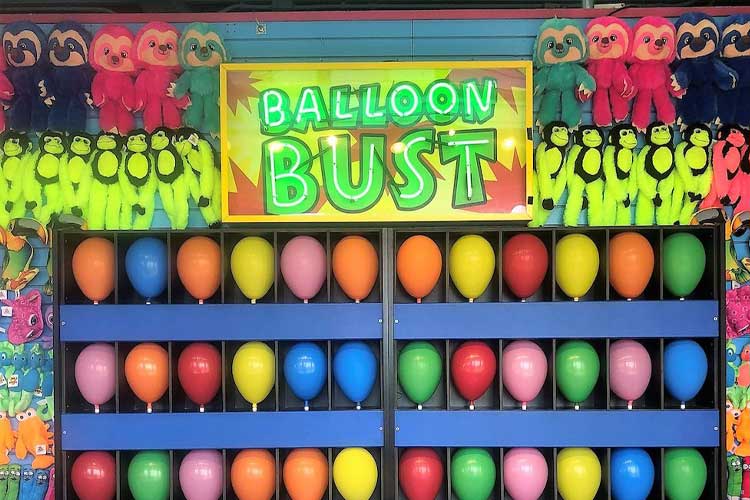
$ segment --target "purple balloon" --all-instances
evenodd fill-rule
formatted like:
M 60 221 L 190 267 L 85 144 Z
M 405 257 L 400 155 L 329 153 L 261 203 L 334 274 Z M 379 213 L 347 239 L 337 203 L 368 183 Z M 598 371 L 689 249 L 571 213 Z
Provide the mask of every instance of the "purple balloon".
M 318 240 L 309 236 L 297 236 L 290 240 L 283 249 L 280 260 L 280 267 L 284 280 L 295 296 L 306 302 L 314 297 L 320 290 L 326 278 L 327 271 L 325 250 Z
M 179 474 L 180 486 L 187 500 L 218 500 L 223 494 L 224 475 L 222 454 L 215 450 L 195 450 L 187 454 L 180 465 Z
M 76 360 L 75 367 L 75 379 L 80 392 L 86 401 L 95 406 L 95 412 L 99 413 L 99 406 L 110 400 L 115 395 L 115 369 L 116 365 L 114 348 L 111 344 L 96 343 L 88 346 L 83 349 Z
M 506 490 L 514 500 L 536 500 L 541 497 L 547 484 L 548 474 L 548 467 L 545 458 L 536 448 L 514 448 L 503 456 L 503 478 Z
M 647 351 L 640 343 L 633 340 L 619 340 L 610 344 L 610 359 L 609 364 L 610 382 L 612 390 L 618 397 L 627 401 L 630 409 L 632 403 L 643 395 L 650 381 L 652 371 L 651 360 Z
M 525 340 L 511 342 L 503 351 L 502 358 L 502 377 L 504 386 L 515 399 L 521 402 L 524 409 L 527 402 L 531 401 L 536 398 L 543 386 L 547 375 L 547 359 L 543 351 L 536 343 Z

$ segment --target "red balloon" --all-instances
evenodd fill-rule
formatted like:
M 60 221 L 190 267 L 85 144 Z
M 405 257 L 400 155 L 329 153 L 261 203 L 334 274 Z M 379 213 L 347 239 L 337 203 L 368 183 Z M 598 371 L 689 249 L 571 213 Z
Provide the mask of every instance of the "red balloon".
M 116 497 L 116 468 L 114 456 L 108 452 L 98 451 L 87 451 L 78 456 L 71 469 L 71 481 L 73 489 L 80 500 L 110 500 Z
M 442 461 L 439 456 L 434 450 L 427 448 L 412 448 L 405 451 L 401 456 L 399 464 L 399 483 L 404 494 L 408 500 L 435 500 L 440 491 L 444 473 Z
M 187 346 L 180 355 L 178 361 L 178 376 L 180 383 L 189 399 L 196 404 L 200 405 L 202 410 L 204 405 L 213 400 L 221 386 L 222 372 L 222 365 L 221 354 L 215 346 L 205 343 L 194 343 Z
M 514 295 L 521 299 L 525 299 L 534 295 L 542 284 L 548 269 L 549 255 L 546 247 L 539 237 L 532 234 L 525 233 L 513 236 L 504 245 L 502 251 L 502 274 L 505 282 Z
M 495 376 L 497 368 L 497 362 L 495 354 L 485 343 L 477 341 L 468 341 L 460 345 L 453 355 L 451 361 L 451 375 L 458 391 L 470 404 L 472 409 L 474 401 L 482 396 L 489 387 Z

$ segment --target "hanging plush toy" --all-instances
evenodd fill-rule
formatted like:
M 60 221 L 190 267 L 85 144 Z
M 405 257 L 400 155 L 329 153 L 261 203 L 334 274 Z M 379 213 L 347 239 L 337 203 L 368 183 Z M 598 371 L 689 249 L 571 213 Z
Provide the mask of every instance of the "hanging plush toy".
M 5 108 L 9 106 L 14 94 L 14 89 L 11 82 L 5 74 L 7 67 L 7 65 L 4 54 L 0 54 L 0 132 L 3 132 L 6 128 Z
M 567 175 L 568 197 L 563 216 L 563 221 L 566 226 L 576 226 L 582 209 L 588 209 L 588 226 L 602 225 L 603 211 L 603 192 L 604 186 L 602 166 L 602 153 L 603 137 L 601 131 L 598 127 L 588 125 L 579 127 L 575 134 L 575 144 L 571 149 L 567 158 Z
M 192 23 L 185 28 L 179 40 L 179 60 L 184 72 L 177 81 L 174 91 L 175 96 L 179 99 L 189 94 L 190 102 L 184 116 L 184 122 L 189 127 L 205 130 L 212 135 L 217 135 L 219 130 L 219 64 L 228 61 L 228 56 L 221 36 L 214 30 L 212 26 L 204 23 Z
M 87 228 L 94 230 L 106 229 L 114 230 L 119 228 L 122 202 L 122 195 L 118 176 L 122 157 L 122 144 L 119 136 L 108 132 L 101 132 L 96 138 L 96 149 L 93 155 L 92 164 L 92 179 L 88 209 Z
M 700 211 L 696 216 L 697 220 L 703 222 L 709 220 L 714 212 L 721 212 L 723 220 L 726 220 L 725 206 L 733 205 L 737 209 L 737 204 L 741 202 L 740 197 L 743 185 L 740 169 L 743 153 L 746 147 L 746 138 L 744 132 L 736 125 L 726 124 L 719 129 L 712 150 L 711 159 L 713 167 L 713 176 L 710 190 L 700 205 Z M 748 205 L 743 204 L 743 209 L 750 204 L 750 200 L 747 200 Z
M 0 465 L 6 465 L 10 463 L 9 452 L 14 450 L 15 444 L 15 434 L 11 427 L 11 423 L 6 411 L 0 411 Z
M 8 66 L 6 74 L 14 89 L 14 94 L 11 100 L 7 124 L 9 128 L 17 131 L 42 130 L 47 128 L 48 109 L 41 96 L 46 94 L 43 82 L 48 79 L 47 37 L 37 25 L 26 21 L 20 21 L 6 25 L 2 35 L 3 56 Z
M 41 337 L 44 327 L 44 322 L 41 310 L 42 298 L 39 290 L 33 290 L 26 295 L 19 296 L 15 299 L 3 299 L 2 303 L 12 309 L 12 315 L 11 322 L 7 329 L 8 341 L 15 345 L 18 345 L 33 341 Z
M 129 229 L 144 230 L 150 228 L 154 211 L 154 200 L 158 185 L 154 171 L 153 158 L 149 150 L 149 138 L 144 130 L 135 130 L 128 134 L 126 140 L 124 157 L 119 176 L 122 198 L 120 229 Z
M 135 85 L 136 99 L 136 110 L 143 110 L 143 117 L 144 127 L 149 133 L 161 125 L 171 128 L 179 128 L 181 120 L 180 110 L 185 109 L 190 101 L 186 96 L 180 99 L 175 98 L 173 94 L 173 86 L 181 70 L 178 59 L 177 51 L 179 32 L 174 26 L 161 22 L 151 22 L 142 27 L 136 36 L 135 45 L 135 54 L 139 65 L 143 68 L 137 77 Z
M 674 153 L 673 136 L 671 127 L 662 122 L 654 122 L 648 126 L 645 136 L 646 144 L 639 153 L 637 163 L 637 181 L 639 192 L 636 207 L 635 221 L 637 225 L 652 225 L 655 218 L 657 225 L 671 225 L 675 222 L 671 218 L 671 206 L 676 174 L 674 170 Z
M 608 144 L 604 150 L 603 165 L 605 177 L 604 200 L 604 218 L 603 225 L 609 225 L 626 226 L 631 224 L 631 206 L 635 200 L 638 191 L 636 170 L 633 168 L 636 162 L 637 154 L 635 150 L 638 141 L 635 127 L 628 124 L 620 124 L 612 128 L 608 138 Z
M 746 127 L 750 126 L 750 109 L 747 105 L 750 100 L 750 14 L 740 14 L 727 17 L 723 24 L 720 44 L 722 61 L 738 74 L 738 82 L 734 89 L 719 93 L 718 100 L 718 111 L 720 124 L 738 124 Z
M 128 28 L 118 25 L 107 25 L 99 30 L 94 37 L 89 55 L 89 59 L 92 66 L 97 72 L 92 83 L 92 96 L 93 104 L 100 109 L 99 116 L 99 123 L 102 130 L 125 135 L 134 128 L 134 118 L 132 113 L 135 107 L 135 95 L 134 76 L 137 70 L 133 50 L 134 36 Z
M 31 141 L 25 133 L 8 130 L 0 135 L 0 228 L 7 228 L 11 219 L 23 217 L 26 209 L 22 197 L 24 175 L 33 156 Z
M 50 467 L 54 462 L 54 456 L 50 455 L 54 441 L 53 437 L 53 433 L 49 432 L 49 424 L 45 424 L 37 415 L 35 409 L 28 409 L 16 417 L 18 421 L 17 439 L 15 453 L 18 458 L 25 459 L 27 454 L 31 454 L 34 458 L 31 466 L 35 469 L 44 469 Z
M 596 88 L 595 79 L 580 65 L 585 62 L 588 54 L 586 39 L 578 26 L 573 20 L 553 18 L 543 22 L 539 29 L 534 49 L 534 64 L 537 69 L 534 78 L 534 94 L 540 96 L 540 103 L 538 115 L 538 123 L 542 127 L 551 122 L 560 119 L 574 128 L 581 122 L 581 109 L 576 97 L 577 93 L 586 100 Z
M 677 223 L 684 225 L 689 225 L 701 200 L 707 195 L 710 189 L 713 175 L 713 170 L 711 164 L 711 150 L 712 134 L 710 128 L 703 124 L 695 124 L 686 128 L 682 134 L 683 141 L 675 148 L 675 162 L 677 174 L 673 199 L 673 212 L 672 219 Z
M 740 166 L 736 176 L 731 182 L 730 191 L 730 195 L 733 199 L 739 199 L 739 202 L 733 202 L 733 216 L 731 226 L 734 236 L 742 236 L 750 226 L 750 136 L 747 130 L 742 130 L 745 137 L 745 144 L 742 150 L 742 156 L 740 162 Z M 734 198 L 732 194 L 733 191 L 737 193 L 737 198 Z
M 199 208 L 207 225 L 213 227 L 219 225 L 221 220 L 221 197 L 220 172 L 216 165 L 216 153 L 210 143 L 202 137 L 196 129 L 183 128 L 178 130 L 175 142 L 178 151 L 182 156 L 185 167 L 185 176 L 191 196 Z
M 189 209 L 188 201 L 190 195 L 184 170 L 183 159 L 176 149 L 173 143 L 174 132 L 164 127 L 160 127 L 155 130 L 150 138 L 150 151 L 154 159 L 156 177 L 158 181 L 158 190 L 163 208 L 169 218 L 172 229 L 185 229 L 188 223 Z
M 27 210 L 31 211 L 35 219 L 45 226 L 50 222 L 52 218 L 61 212 L 63 203 L 59 176 L 60 169 L 64 160 L 65 148 L 65 136 L 59 132 L 47 131 L 40 136 L 39 149 L 35 154 L 35 158 L 32 168 L 28 169 L 25 175 L 23 193 Z
M 632 80 L 637 89 L 632 115 L 632 124 L 640 131 L 645 130 L 650 122 L 652 103 L 659 121 L 671 126 L 675 121 L 675 108 L 669 96 L 680 97 L 684 94 L 671 71 L 670 64 L 675 59 L 675 28 L 669 20 L 661 17 L 648 16 L 641 19 L 636 25 L 629 59 L 631 64 L 629 71 Z
M 92 178 L 91 165 L 93 149 L 93 140 L 91 136 L 85 133 L 75 133 L 70 136 L 67 145 L 67 154 L 60 170 L 60 181 L 63 199 L 63 213 L 74 215 L 75 217 L 86 218 L 88 214 L 88 207 L 90 190 Z
M 534 216 L 530 226 L 535 227 L 543 226 L 555 205 L 560 199 L 565 189 L 567 176 L 565 167 L 566 155 L 570 140 L 570 136 L 567 126 L 564 122 L 556 121 L 548 124 L 542 129 L 541 141 L 536 150 L 534 158 L 535 164 L 533 183 Z

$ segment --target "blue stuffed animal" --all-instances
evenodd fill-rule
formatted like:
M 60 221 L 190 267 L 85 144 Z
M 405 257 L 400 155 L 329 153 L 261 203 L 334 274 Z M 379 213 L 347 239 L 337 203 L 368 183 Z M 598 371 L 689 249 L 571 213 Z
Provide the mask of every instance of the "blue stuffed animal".
M 35 471 L 32 492 L 28 498 L 31 500 L 44 500 L 45 496 L 47 492 L 50 480 L 50 474 L 49 469 L 40 469 Z
M 722 60 L 738 74 L 738 83 L 735 88 L 719 94 L 718 101 L 718 115 L 720 123 L 725 124 L 735 123 L 746 127 L 750 126 L 750 108 L 747 104 L 750 99 L 750 14 L 741 14 L 728 17 L 723 24 L 721 41 L 720 45 L 721 49 Z
M 30 465 L 22 465 L 21 472 L 21 477 L 20 484 L 18 500 L 32 499 L 35 485 L 35 477 L 34 471 Z

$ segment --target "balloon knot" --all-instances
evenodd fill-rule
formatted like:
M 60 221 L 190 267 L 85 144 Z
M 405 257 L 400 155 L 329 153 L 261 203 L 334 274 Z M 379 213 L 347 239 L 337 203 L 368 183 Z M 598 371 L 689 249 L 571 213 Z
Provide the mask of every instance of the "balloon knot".
M 474 402 L 472 401 L 470 401 L 469 408 L 469 410 L 474 410 L 475 408 Z
M 303 303 L 307 304 L 309 303 L 308 299 L 305 299 L 304 298 Z
M 147 299 L 146 301 L 146 305 L 150 305 L 151 303 L 150 299 Z
M 680 408 L 681 410 L 685 410 L 686 409 L 686 405 L 684 401 L 680 403 Z
M 309 411 L 310 408 L 309 405 L 308 401 L 305 401 L 304 404 L 304 411 Z
M 203 299 L 199 299 L 198 303 L 199 305 L 203 305 L 204 304 L 204 300 Z
M 97 403 L 97 405 L 94 405 L 94 412 L 95 414 L 99 414 L 100 412 L 100 407 Z
M 256 299 L 251 299 L 251 304 L 256 304 Z
M 422 299 L 421 298 L 417 298 L 416 300 L 417 304 L 421 304 L 422 303 Z
M 202 413 L 206 412 L 205 411 L 205 407 L 202 403 L 199 408 L 199 412 Z
M 574 406 L 574 410 L 578 411 L 579 409 L 580 411 L 580 407 L 579 404 L 576 403 Z
M 360 300 L 357 299 L 356 301 L 355 299 L 355 303 L 358 304 L 360 303 Z
M 151 414 L 153 409 L 151 403 L 148 403 L 147 406 L 146 410 L 148 414 Z
M 525 303 L 526 301 L 525 297 L 524 299 L 523 297 L 521 300 L 521 303 Z
M 575 302 L 579 302 L 579 297 L 574 297 L 573 300 Z
M 525 411 L 526 409 L 527 411 L 527 402 L 522 402 L 521 409 Z
M 359 403 L 357 403 L 356 408 L 356 410 L 361 410 L 361 404 Z
M 626 301 L 628 302 L 632 302 L 632 298 L 627 298 Z
M 680 296 L 679 301 L 685 301 L 685 297 L 681 297 Z
M 258 408 L 256 403 L 253 403 L 252 406 L 252 412 L 257 412 L 257 410 Z
M 473 303 L 474 301 L 474 299 L 473 298 L 469 298 L 469 303 Z
M 633 408 L 633 401 L 631 400 L 630 402 L 629 400 L 627 406 L 628 410 L 632 410 Z
M 422 410 L 423 408 L 422 404 L 418 404 L 417 406 L 417 410 Z
M 95 301 L 97 300 L 93 301 L 93 305 L 98 305 L 99 303 L 99 301 Z

